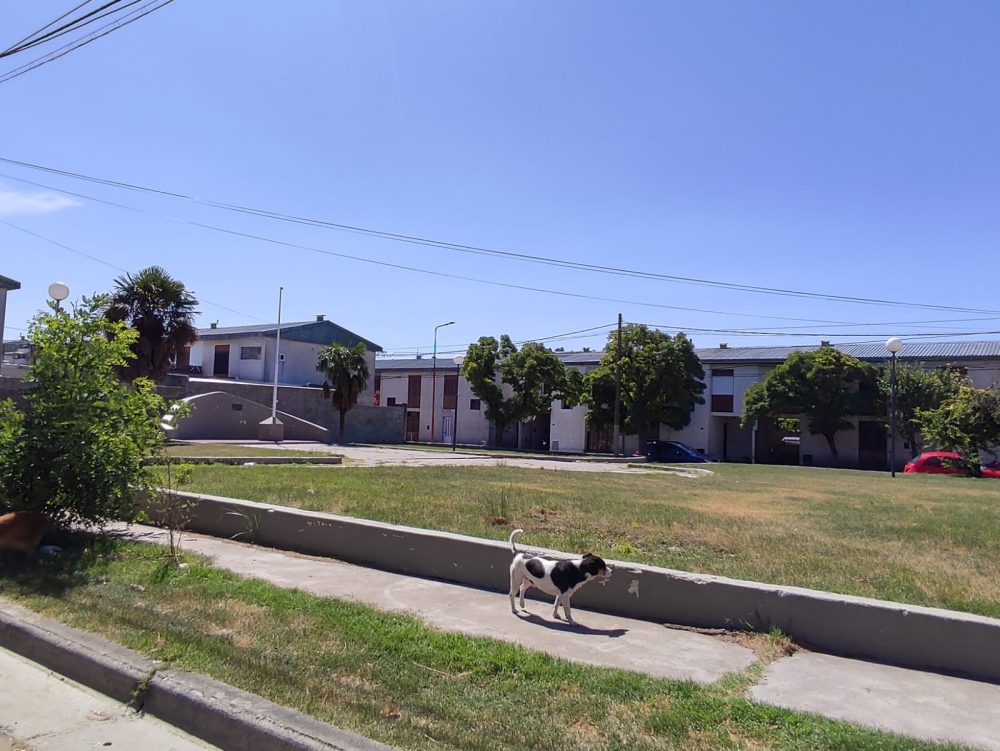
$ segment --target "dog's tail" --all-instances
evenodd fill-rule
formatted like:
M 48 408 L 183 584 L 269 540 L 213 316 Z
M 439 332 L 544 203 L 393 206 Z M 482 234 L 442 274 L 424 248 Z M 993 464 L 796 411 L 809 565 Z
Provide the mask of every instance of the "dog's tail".
M 519 528 L 515 530 L 514 529 L 509 538 L 512 553 L 516 555 L 518 551 L 517 550 L 515 544 L 516 541 L 525 530 Z

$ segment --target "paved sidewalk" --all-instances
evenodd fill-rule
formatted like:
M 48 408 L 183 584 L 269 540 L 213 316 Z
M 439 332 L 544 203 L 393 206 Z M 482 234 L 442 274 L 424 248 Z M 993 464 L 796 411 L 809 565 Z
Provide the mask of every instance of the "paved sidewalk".
M 210 751 L 216 748 L 188 735 L 161 721 L 147 715 L 139 715 L 112 699 L 56 674 L 4 649 L 0 649 L 0 741 L 0 751 L 28 749 L 32 751 L 80 751 L 84 749 L 109 748 L 113 750 L 148 749 L 152 751 Z
M 575 608 L 576 628 L 552 620 L 551 604 L 535 600 L 528 602 L 529 616 L 513 616 L 506 594 L 359 567 L 331 559 L 302 556 L 199 535 L 184 534 L 183 549 L 210 556 L 219 567 L 285 587 L 295 587 L 315 594 L 363 602 L 385 610 L 409 613 L 438 628 L 509 641 L 567 659 L 595 665 L 643 672 L 660 677 L 708 683 L 751 664 L 756 658 L 753 651 L 719 637 L 670 628 L 658 624 L 617 617 Z M 762 682 L 751 690 L 752 699 L 932 741 L 947 741 L 994 751 L 1000 751 L 1000 686 L 981 682 L 802 651 L 769 665 Z M 140 541 L 163 542 L 165 531 L 136 525 L 124 533 Z

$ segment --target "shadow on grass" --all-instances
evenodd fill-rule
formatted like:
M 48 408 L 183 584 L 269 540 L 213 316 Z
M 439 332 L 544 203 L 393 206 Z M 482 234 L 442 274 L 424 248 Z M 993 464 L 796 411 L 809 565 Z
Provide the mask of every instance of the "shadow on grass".
M 116 557 L 121 546 L 120 541 L 99 533 L 60 530 L 47 534 L 42 544 L 58 546 L 61 550 L 57 552 L 28 555 L 11 551 L 0 551 L 0 590 L 7 590 L 22 596 L 35 595 L 59 597 L 72 588 L 90 583 L 94 573 Z

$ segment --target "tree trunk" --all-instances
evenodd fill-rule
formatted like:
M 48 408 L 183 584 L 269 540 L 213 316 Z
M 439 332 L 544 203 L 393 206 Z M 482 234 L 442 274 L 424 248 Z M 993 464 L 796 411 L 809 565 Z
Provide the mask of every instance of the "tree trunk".
M 834 467 L 840 467 L 840 460 L 838 451 L 835 442 L 835 434 L 824 434 L 831 452 Z
M 346 419 L 347 410 L 342 409 L 339 413 L 339 430 L 338 443 L 343 445 L 344 441 L 344 435 Z

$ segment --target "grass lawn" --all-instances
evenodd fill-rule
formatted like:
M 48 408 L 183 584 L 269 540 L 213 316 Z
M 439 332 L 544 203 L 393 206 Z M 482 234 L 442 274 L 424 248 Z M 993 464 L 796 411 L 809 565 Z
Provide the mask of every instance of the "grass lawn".
M 504 540 L 513 526 L 524 527 L 526 544 L 579 552 L 591 551 L 612 558 L 763 582 L 798 586 L 1000 617 L 1000 480 L 875 473 L 807 468 L 716 464 L 710 477 L 688 478 L 669 473 L 629 474 L 541 470 L 501 466 L 466 467 L 418 467 L 194 466 L 184 489 Z
M 819 749 L 912 751 L 943 747 L 861 729 L 817 717 L 754 704 L 744 699 L 747 688 L 762 677 L 761 663 L 709 686 L 650 678 L 641 674 L 577 665 L 502 642 L 436 631 L 405 615 L 383 613 L 364 606 L 284 589 L 208 567 L 199 559 L 188 555 L 185 569 L 170 563 L 163 548 L 113 540 L 64 536 L 64 554 L 30 560 L 0 559 L 0 595 L 69 625 L 93 631 L 171 666 L 202 673 L 385 743 L 416 751 L 436 749 L 571 751 L 579 750 L 812 751 Z M 764 660 L 782 648 L 780 637 L 763 635 L 755 645 Z M 380 472 L 381 482 L 399 482 Z
M 312 451 L 269 447 L 265 444 L 258 446 L 247 446 L 231 444 L 185 443 L 172 443 L 167 445 L 165 452 L 168 456 L 176 458 L 191 457 L 258 457 L 281 456 L 313 456 L 322 455 Z

